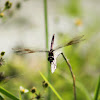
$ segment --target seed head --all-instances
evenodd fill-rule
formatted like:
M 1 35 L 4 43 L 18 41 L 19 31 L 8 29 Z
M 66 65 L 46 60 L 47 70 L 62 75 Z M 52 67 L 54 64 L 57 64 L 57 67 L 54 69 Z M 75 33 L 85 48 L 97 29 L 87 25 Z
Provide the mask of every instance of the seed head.
M 37 99 L 37 100 L 41 98 L 41 94 L 39 94 L 41 93 L 37 94 L 35 98 Z
M 31 90 L 32 93 L 36 93 L 36 88 L 34 86 Z
M 12 7 L 12 3 L 8 1 L 6 1 L 5 5 L 5 9 L 10 9 Z
M 43 81 L 42 84 L 43 87 L 46 88 L 48 87 L 48 83 L 45 81 Z
M 4 56 L 5 52 L 3 52 L 5 51 L 1 52 L 1 56 Z

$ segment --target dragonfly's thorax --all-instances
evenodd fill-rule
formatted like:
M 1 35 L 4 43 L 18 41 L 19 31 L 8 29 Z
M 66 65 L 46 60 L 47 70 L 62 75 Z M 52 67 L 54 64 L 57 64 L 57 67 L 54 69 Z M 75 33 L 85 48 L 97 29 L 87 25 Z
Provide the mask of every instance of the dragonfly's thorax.
M 54 58 L 54 54 L 52 50 L 50 50 L 50 52 L 48 54 L 48 60 L 50 63 L 53 62 Z

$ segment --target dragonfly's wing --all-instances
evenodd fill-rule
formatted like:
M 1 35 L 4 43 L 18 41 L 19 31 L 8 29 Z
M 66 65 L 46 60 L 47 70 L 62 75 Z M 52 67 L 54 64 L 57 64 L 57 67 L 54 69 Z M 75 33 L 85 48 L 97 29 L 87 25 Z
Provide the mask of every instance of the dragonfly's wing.
M 51 61 L 51 72 L 54 73 L 56 69 L 56 59 L 54 59 L 52 63 Z
M 57 57 L 62 53 L 60 52 L 55 52 L 54 57 L 53 63 L 52 61 L 51 64 L 51 72 L 54 73 L 56 69 L 57 64 L 56 63 Z
M 51 61 L 51 72 L 54 73 L 56 69 L 57 63 L 56 65 L 56 61 L 57 57 L 62 53 L 55 53 L 54 55 L 54 59 L 52 63 Z
M 20 54 L 25 54 L 38 52 L 50 52 L 47 50 L 37 50 L 29 49 L 23 48 L 25 49 L 18 48 L 20 49 L 14 49 L 13 47 L 14 52 Z
M 83 41 L 85 39 L 81 39 L 85 36 L 83 35 L 81 36 L 79 36 L 72 39 L 72 40 L 65 44 L 59 46 L 52 51 L 54 51 L 63 47 L 75 44 L 81 42 L 79 41 Z

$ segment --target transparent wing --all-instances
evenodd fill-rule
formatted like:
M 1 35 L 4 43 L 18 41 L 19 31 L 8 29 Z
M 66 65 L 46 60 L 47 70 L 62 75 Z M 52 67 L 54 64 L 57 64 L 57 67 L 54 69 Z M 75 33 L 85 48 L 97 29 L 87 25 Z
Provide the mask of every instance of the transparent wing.
M 56 59 L 54 59 L 52 63 L 51 61 L 51 72 L 54 73 L 56 69 Z
M 23 48 L 24 49 L 18 48 L 20 49 L 14 49 L 13 47 L 14 52 L 20 54 L 25 54 L 38 52 L 50 52 L 47 50 L 36 50 Z
M 65 44 L 59 46 L 52 51 L 54 51 L 63 47 L 64 47 L 78 43 L 86 39 L 81 39 L 85 36 L 83 35 L 81 36 L 79 36 L 72 39 L 72 40 Z
M 51 61 L 51 72 L 54 73 L 56 69 L 57 63 L 56 65 L 56 61 L 57 57 L 62 53 L 60 52 L 58 53 L 57 51 L 54 55 L 54 59 L 52 63 Z

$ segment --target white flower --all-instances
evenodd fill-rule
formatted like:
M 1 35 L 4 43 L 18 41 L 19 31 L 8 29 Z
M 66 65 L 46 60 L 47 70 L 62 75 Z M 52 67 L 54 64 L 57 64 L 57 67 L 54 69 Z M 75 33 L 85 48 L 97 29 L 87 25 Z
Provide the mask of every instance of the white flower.
M 20 89 L 21 93 L 25 93 L 29 92 L 29 90 L 24 88 L 25 87 L 20 86 Z

